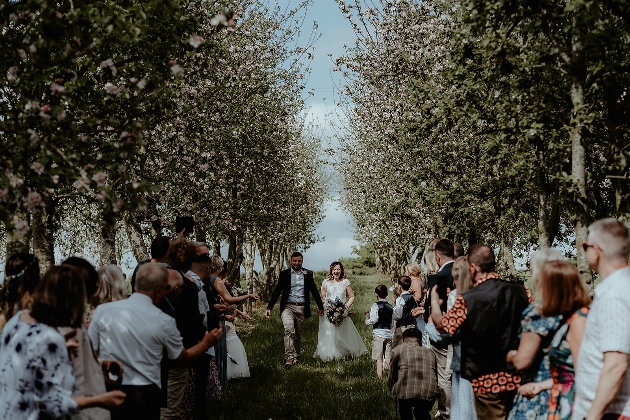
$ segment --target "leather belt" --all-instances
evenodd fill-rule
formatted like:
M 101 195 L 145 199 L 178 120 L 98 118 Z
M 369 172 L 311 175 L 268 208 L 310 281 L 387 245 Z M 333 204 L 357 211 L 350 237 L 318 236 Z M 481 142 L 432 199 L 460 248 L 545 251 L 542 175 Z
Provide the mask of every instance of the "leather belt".
M 306 304 L 303 302 L 287 302 L 287 304 L 298 306 L 303 306 Z

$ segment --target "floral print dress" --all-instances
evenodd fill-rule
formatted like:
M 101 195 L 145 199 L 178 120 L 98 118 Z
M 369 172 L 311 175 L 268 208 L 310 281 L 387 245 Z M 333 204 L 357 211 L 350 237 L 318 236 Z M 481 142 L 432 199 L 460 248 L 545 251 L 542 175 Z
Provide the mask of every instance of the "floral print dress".
M 27 324 L 20 319 L 23 310 L 17 314 L 3 327 L 0 341 L 0 417 L 4 420 L 58 418 L 78 412 L 78 405 L 72 398 L 75 379 L 66 348 L 65 341 L 56 329 L 42 323 Z
M 553 339 L 549 355 L 551 367 L 551 374 L 554 384 L 550 392 L 548 406 L 548 420 L 571 420 L 575 396 L 575 370 L 571 350 L 567 340 L 567 336 L 571 322 L 579 316 L 586 317 L 588 313 L 588 308 L 582 308 L 574 313 L 558 331 Z
M 561 324 L 562 316 L 548 317 L 541 316 L 534 304 L 531 304 L 523 311 L 521 325 L 521 332 L 526 333 L 531 332 L 540 335 L 542 339 L 541 347 L 532 367 L 538 366 L 537 370 L 532 370 L 524 374 L 522 378 L 522 384 L 533 382 L 541 382 L 551 378 L 549 357 L 548 354 L 554 334 L 559 328 Z M 517 393 L 514 400 L 513 407 L 508 418 L 510 420 L 547 420 L 547 408 L 549 391 L 544 390 L 531 399 L 523 396 Z

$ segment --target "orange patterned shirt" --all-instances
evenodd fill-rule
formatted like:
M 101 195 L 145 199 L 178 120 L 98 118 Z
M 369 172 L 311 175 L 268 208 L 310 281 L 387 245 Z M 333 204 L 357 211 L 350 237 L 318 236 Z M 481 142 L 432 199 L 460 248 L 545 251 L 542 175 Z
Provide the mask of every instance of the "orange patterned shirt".
M 517 389 L 521 381 L 520 375 L 513 375 L 506 372 L 500 372 L 482 376 L 472 381 L 473 392 L 481 394 L 490 393 L 498 393 Z M 467 318 L 467 308 L 466 303 L 461 293 L 451 308 L 444 316 L 441 322 L 442 326 L 448 334 L 454 335 Z M 495 273 L 491 273 L 486 276 L 478 280 L 475 287 L 490 279 L 500 279 L 499 275 Z M 532 296 L 530 290 L 524 285 L 529 303 L 533 302 Z

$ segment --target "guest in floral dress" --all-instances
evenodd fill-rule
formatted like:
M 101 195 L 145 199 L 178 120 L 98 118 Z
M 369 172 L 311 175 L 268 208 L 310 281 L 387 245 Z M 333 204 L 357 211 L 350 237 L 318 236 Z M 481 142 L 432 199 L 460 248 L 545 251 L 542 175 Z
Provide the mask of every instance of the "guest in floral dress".
M 517 370 L 523 371 L 522 384 L 514 399 L 513 406 L 508 418 L 510 420 L 547 420 L 548 390 L 543 390 L 536 394 L 531 395 L 532 384 L 542 382 L 551 378 L 548 354 L 550 345 L 555 333 L 561 324 L 562 315 L 544 317 L 540 315 L 541 300 L 539 292 L 537 301 L 529 305 L 522 314 L 521 329 L 521 338 L 519 349 L 511 351 L 508 355 L 508 362 L 514 365 Z M 563 256 L 552 248 L 533 252 L 529 264 L 533 287 L 538 289 L 538 281 L 544 264 L 550 261 L 563 260 Z
M 85 287 L 79 271 L 72 267 L 62 266 L 49 269 L 34 291 L 32 309 L 20 311 L 8 321 L 3 330 L 0 341 L 0 370 L 2 374 L 0 384 L 0 412 L 3 420 L 13 420 L 51 418 L 58 418 L 75 413 L 84 408 L 92 407 L 115 408 L 123 402 L 125 395 L 122 391 L 114 391 L 94 396 L 72 396 L 75 380 L 72 367 L 69 361 L 65 341 L 55 328 L 63 326 L 80 327 L 86 300 Z
M 552 339 L 549 355 L 551 378 L 544 381 L 523 385 L 519 391 L 527 396 L 534 396 L 545 390 L 550 390 L 548 399 L 547 420 L 571 420 L 574 400 L 574 361 L 577 361 L 579 349 L 582 340 L 590 299 L 587 292 L 577 271 L 573 265 L 564 261 L 552 261 L 545 264 L 541 273 L 539 282 L 538 293 L 541 297 L 541 316 L 552 317 L 561 315 L 565 322 L 558 330 Z

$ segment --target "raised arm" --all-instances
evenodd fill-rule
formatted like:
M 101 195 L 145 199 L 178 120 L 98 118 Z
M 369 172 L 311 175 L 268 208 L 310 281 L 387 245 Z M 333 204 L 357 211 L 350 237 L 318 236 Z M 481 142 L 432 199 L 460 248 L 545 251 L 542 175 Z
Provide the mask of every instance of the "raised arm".
M 241 296 L 235 297 L 231 295 L 225 286 L 224 281 L 220 279 L 217 279 L 214 284 L 214 287 L 217 293 L 226 303 L 231 304 L 235 304 L 240 303 L 248 299 L 259 300 L 259 297 L 253 294 L 249 294 Z

